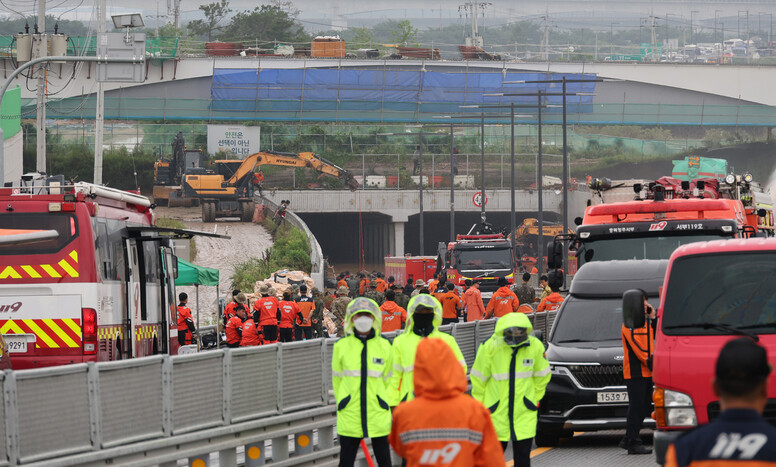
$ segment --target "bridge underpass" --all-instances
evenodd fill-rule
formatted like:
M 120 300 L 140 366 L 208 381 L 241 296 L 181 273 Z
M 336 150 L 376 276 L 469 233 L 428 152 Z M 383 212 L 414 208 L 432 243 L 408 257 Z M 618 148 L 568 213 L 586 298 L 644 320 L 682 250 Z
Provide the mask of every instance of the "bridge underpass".
M 291 190 L 266 193 L 267 198 L 277 203 L 284 199 L 292 201 L 288 208 L 303 219 L 317 239 L 331 264 L 344 265 L 356 265 L 360 263 L 360 245 L 363 249 L 363 259 L 366 265 L 379 265 L 386 255 L 435 255 L 438 242 L 450 240 L 450 192 L 446 190 L 424 190 L 424 251 L 420 251 L 419 230 L 419 198 L 417 190 L 359 190 L 355 192 L 343 191 Z M 456 190 L 455 195 L 455 233 L 464 233 L 480 220 L 480 209 L 471 202 L 476 190 Z M 510 223 L 510 190 L 485 190 L 489 200 L 486 206 L 487 221 L 497 229 L 508 228 Z M 516 225 L 525 218 L 538 216 L 538 194 L 532 191 L 515 190 Z M 554 190 L 545 190 L 543 208 L 546 222 L 561 221 L 562 195 Z M 587 192 L 569 191 L 569 222 L 582 215 L 589 196 Z

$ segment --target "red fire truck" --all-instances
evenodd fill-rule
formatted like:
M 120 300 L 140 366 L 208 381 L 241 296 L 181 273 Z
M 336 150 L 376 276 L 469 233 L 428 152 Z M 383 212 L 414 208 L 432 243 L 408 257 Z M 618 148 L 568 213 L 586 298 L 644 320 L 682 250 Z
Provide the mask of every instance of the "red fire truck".
M 20 369 L 92 361 L 114 360 L 163 353 L 177 353 L 175 277 L 178 264 L 171 247 L 171 237 L 160 232 L 188 237 L 195 232 L 155 228 L 152 205 L 145 196 L 86 183 L 67 186 L 50 178 L 30 182 L 31 186 L 0 189 L 0 292 L 0 331 L 6 343 L 14 369 Z
M 420 279 L 426 282 L 430 281 L 432 278 L 437 266 L 437 258 L 433 256 L 408 256 L 385 257 L 385 262 L 386 276 L 394 276 L 396 284 L 404 286 L 408 278 L 413 282 L 413 286 L 416 280 Z
M 769 195 L 757 189 L 750 174 L 740 175 L 729 174 L 722 180 L 711 178 L 683 181 L 670 177 L 664 177 L 648 184 L 634 183 L 635 200 L 631 201 L 603 204 L 587 207 L 584 218 L 577 220 L 579 226 L 576 233 L 578 266 L 590 261 L 624 260 L 631 259 L 668 259 L 674 250 L 684 244 L 714 239 L 756 236 L 773 236 L 774 230 L 772 203 Z
M 488 300 L 498 288 L 498 278 L 505 277 L 510 287 L 514 281 L 514 260 L 511 243 L 503 234 L 478 234 L 476 235 L 456 235 L 456 242 L 439 243 L 438 268 L 446 272 L 447 281 L 451 282 L 457 286 L 463 287 L 466 279 L 477 280 L 480 284 L 480 289 L 483 300 Z

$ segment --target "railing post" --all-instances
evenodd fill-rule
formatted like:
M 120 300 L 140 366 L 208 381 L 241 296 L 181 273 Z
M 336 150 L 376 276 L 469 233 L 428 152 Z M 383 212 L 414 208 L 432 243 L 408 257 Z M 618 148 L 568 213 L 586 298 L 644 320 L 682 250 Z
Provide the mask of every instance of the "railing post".
M 322 348 L 320 353 L 322 357 L 322 393 L 321 395 L 323 404 L 326 405 L 328 401 L 328 388 L 331 383 L 327 380 L 326 376 L 327 372 L 327 352 L 328 350 L 325 337 L 320 339 L 318 339 L 321 343 Z
M 253 467 L 262 466 L 266 464 L 265 450 L 265 442 L 262 440 L 245 446 L 245 467 Z M 237 465 L 235 464 L 223 464 L 226 465 Z M 274 449 L 273 451 L 273 461 L 274 459 Z
M 162 374 L 162 420 L 164 436 L 170 437 L 173 429 L 173 365 L 170 356 L 165 356 L 162 362 L 162 366 L 161 370 Z
M 232 396 L 232 353 L 230 349 L 225 349 L 222 363 L 223 375 L 222 374 L 223 382 L 223 410 L 222 415 L 225 425 L 231 424 L 232 418 L 231 414 Z
M 278 381 L 277 388 L 277 398 L 276 400 L 278 413 L 281 414 L 283 413 L 283 389 L 282 385 L 283 365 L 283 343 L 277 343 L 278 349 L 276 356 Z M 274 452 L 275 447 L 273 442 L 273 461 L 274 459 Z M 286 449 L 287 452 L 287 446 Z
M 272 438 L 272 459 L 273 463 L 283 460 L 288 459 L 289 457 L 288 440 L 288 436 L 282 436 L 280 437 Z
M 99 383 L 99 372 L 95 362 L 88 362 L 87 375 L 87 384 L 89 395 L 89 409 L 90 419 L 91 439 L 93 448 L 97 450 L 102 449 L 102 424 Z
M 236 454 L 236 448 L 230 448 L 223 450 L 219 451 L 219 466 L 228 466 L 237 465 Z M 252 465 L 248 461 L 248 449 L 246 446 L 246 466 Z
M 16 376 L 14 372 L 10 370 L 6 370 L 4 375 L 3 390 L 3 399 L 6 430 L 6 450 L 9 461 L 11 465 L 18 465 L 20 453 L 19 442 L 19 433 L 18 412 L 16 394 Z
M 318 445 L 320 450 L 322 450 L 334 447 L 334 425 L 318 428 Z

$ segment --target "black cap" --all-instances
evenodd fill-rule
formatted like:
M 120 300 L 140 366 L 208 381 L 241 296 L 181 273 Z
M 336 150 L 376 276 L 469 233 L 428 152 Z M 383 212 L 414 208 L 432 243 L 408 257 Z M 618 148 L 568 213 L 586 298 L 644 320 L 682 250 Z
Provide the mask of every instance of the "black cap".
M 526 273 L 523 274 L 522 278 L 524 282 L 528 282 L 531 278 L 531 274 L 526 272 Z
M 299 290 L 300 288 L 300 292 L 307 292 L 307 286 L 303 284 L 304 285 L 300 285 Z
M 470 279 L 466 279 L 464 282 L 466 286 L 471 286 L 472 284 L 472 280 Z
M 733 396 L 744 396 L 751 393 L 754 389 L 768 378 L 771 370 L 765 348 L 746 337 L 742 337 L 730 341 L 723 346 L 717 359 L 715 372 L 717 386 L 723 394 Z
M 506 278 L 504 277 L 500 277 L 498 280 L 497 284 L 499 287 L 506 286 L 508 283 Z
M 235 289 L 234 291 L 233 289 L 232 296 L 235 297 L 240 293 L 241 293 L 241 290 L 237 289 Z

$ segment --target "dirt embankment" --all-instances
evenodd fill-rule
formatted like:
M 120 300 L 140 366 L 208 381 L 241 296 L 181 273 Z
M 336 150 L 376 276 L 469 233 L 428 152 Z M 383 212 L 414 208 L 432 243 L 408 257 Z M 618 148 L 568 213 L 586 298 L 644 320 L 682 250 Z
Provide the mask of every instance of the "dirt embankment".
M 261 225 L 240 222 L 236 219 L 222 219 L 214 223 L 205 223 L 201 221 L 201 208 L 156 208 L 157 217 L 167 217 L 181 220 L 187 228 L 211 232 L 217 227 L 217 233 L 230 236 L 230 239 L 203 237 L 196 237 L 196 257 L 193 262 L 198 265 L 220 270 L 219 280 L 221 297 L 231 296 L 231 283 L 235 265 L 252 257 L 261 257 L 272 244 L 272 237 Z M 217 310 L 216 303 L 217 298 L 215 287 L 199 287 L 200 323 L 204 325 L 213 319 Z M 196 314 L 195 287 L 178 287 L 178 292 L 185 292 L 189 294 L 189 306 Z

